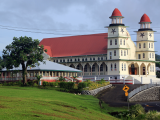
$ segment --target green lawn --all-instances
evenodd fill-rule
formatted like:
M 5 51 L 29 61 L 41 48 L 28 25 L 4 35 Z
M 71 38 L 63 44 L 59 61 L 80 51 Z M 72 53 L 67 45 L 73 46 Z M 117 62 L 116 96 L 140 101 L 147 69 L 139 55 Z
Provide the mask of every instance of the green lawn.
M 0 120 L 69 120 L 73 119 L 74 120 L 117 120 L 119 119 L 113 117 L 108 114 L 107 115 L 107 111 L 112 111 L 125 110 L 122 108 L 113 108 L 103 104 L 104 108 L 104 109 L 101 110 L 98 104 L 99 100 L 96 98 L 92 96 L 82 95 L 75 95 L 70 93 L 60 92 L 55 90 L 39 89 L 35 87 L 26 87 L 4 86 L 0 86 Z

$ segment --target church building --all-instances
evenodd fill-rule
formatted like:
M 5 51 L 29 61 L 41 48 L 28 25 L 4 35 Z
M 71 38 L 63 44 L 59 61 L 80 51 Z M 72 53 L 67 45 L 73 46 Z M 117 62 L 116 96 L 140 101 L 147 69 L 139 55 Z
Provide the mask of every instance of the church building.
M 78 73 L 78 76 L 83 76 L 83 78 L 92 78 L 96 76 L 98 78 L 103 78 L 107 80 L 110 79 L 127 79 L 129 80 L 133 78 L 137 81 L 141 81 L 143 76 L 145 83 L 149 83 L 150 79 L 158 80 L 156 77 L 155 65 L 154 32 L 156 32 L 151 29 L 150 24 L 152 23 L 149 17 L 145 13 L 141 18 L 139 23 L 141 27 L 136 31 L 137 35 L 137 40 L 132 41 L 129 32 L 127 31 L 127 27 L 122 21 L 123 17 L 120 11 L 116 7 L 110 17 L 112 23 L 105 27 L 108 29 L 108 33 L 104 33 L 87 35 L 82 35 L 65 37 L 53 38 L 44 38 L 40 43 L 40 45 L 44 45 L 44 48 L 48 50 L 44 55 L 47 60 L 58 63 L 78 69 L 82 71 L 82 73 Z

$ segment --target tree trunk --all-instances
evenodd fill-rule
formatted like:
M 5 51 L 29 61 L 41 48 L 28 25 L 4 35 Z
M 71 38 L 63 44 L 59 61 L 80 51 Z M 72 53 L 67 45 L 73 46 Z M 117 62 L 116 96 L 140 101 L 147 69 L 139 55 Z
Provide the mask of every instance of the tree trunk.
M 27 65 L 26 68 L 24 63 L 22 63 L 22 67 L 23 75 L 23 85 L 26 85 L 27 83 L 27 76 L 26 78 L 27 74 Z

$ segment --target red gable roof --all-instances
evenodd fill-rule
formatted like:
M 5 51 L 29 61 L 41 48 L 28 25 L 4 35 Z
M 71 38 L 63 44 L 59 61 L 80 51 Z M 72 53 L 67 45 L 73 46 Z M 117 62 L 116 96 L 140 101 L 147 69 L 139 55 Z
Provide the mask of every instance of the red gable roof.
M 122 16 L 121 12 L 120 12 L 116 7 L 112 13 L 111 17 L 114 16 Z
M 143 16 L 141 18 L 140 22 L 151 22 L 149 17 L 145 14 L 143 14 Z
M 46 53 L 50 56 L 52 56 L 51 47 L 49 46 L 44 46 L 44 50 L 47 49 L 47 52 Z
M 99 34 L 84 35 L 74 36 L 67 37 L 51 38 L 44 38 L 40 43 L 40 45 L 44 45 L 44 47 L 45 49 L 49 49 L 51 48 L 51 52 L 48 50 L 47 53 L 50 57 L 58 57 L 73 56 L 90 55 L 103 54 L 107 54 L 107 44 L 108 40 L 105 38 L 108 37 L 108 33 L 101 33 Z

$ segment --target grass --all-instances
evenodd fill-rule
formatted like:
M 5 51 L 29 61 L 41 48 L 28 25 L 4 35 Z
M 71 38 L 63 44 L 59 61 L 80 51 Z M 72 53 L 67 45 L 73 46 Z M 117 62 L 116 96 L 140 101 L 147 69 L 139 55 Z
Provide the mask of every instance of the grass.
M 118 120 L 118 119 L 106 113 L 108 112 L 115 111 L 119 111 L 126 110 L 126 108 L 116 108 L 110 107 L 103 103 L 102 105 L 105 109 L 101 109 L 99 105 L 98 106 L 99 100 L 98 99 L 92 96 L 82 95 L 77 95 L 69 93 L 62 92 L 54 90 L 43 89 L 39 89 L 35 87 L 26 87 L 6 86 L 0 86 L 0 120 Z

